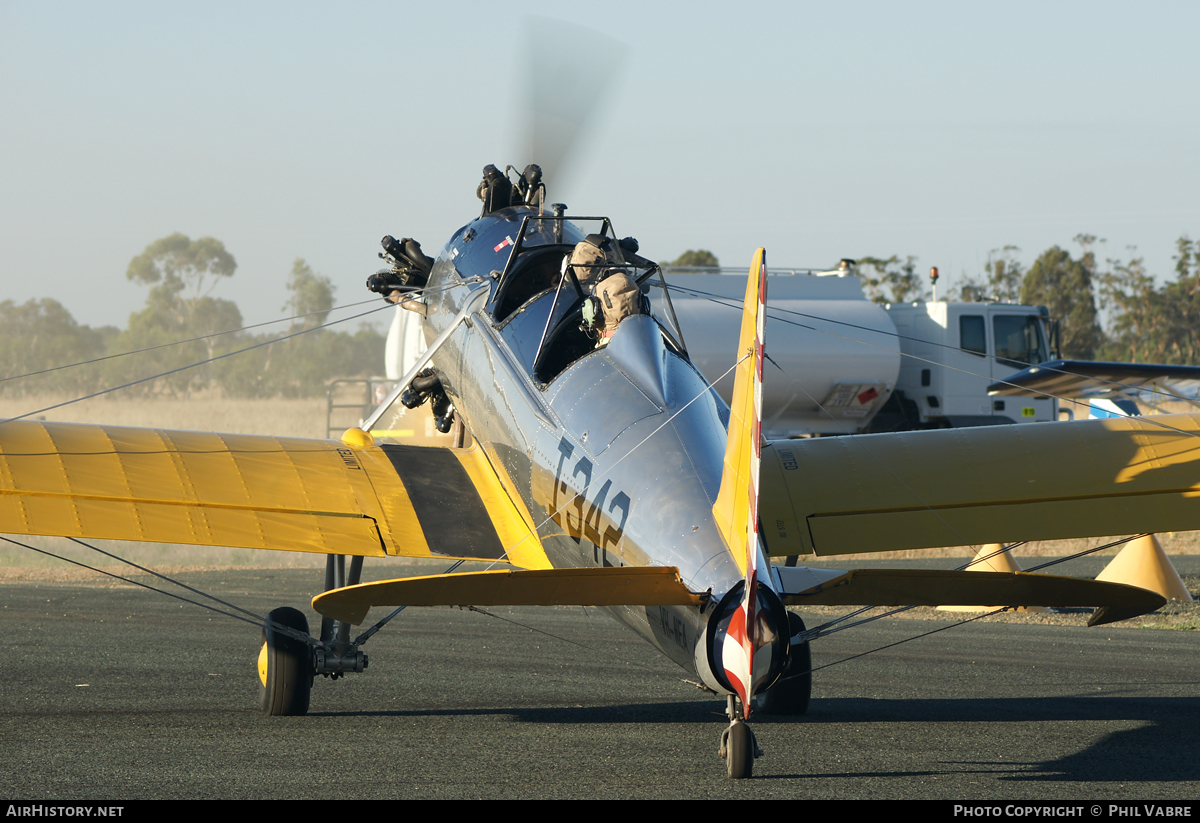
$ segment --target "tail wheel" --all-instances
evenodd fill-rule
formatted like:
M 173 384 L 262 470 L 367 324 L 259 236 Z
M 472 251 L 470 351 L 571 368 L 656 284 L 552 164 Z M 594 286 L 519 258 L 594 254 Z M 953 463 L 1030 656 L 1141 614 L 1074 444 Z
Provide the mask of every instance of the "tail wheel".
M 759 710 L 764 714 L 797 716 L 806 714 L 811 697 L 812 681 L 811 649 L 809 642 L 790 646 L 787 664 L 783 673 L 777 682 L 760 697 Z M 794 637 L 797 633 L 805 631 L 805 624 L 798 614 L 788 612 L 790 635 Z
M 311 687 L 314 678 L 312 652 L 308 644 L 279 632 L 275 627 L 275 623 L 308 635 L 307 618 L 297 609 L 284 607 L 270 611 L 263 629 L 263 640 L 258 659 L 260 703 L 265 715 L 294 716 L 306 714 L 309 708 Z
M 742 720 L 735 720 L 726 730 L 722 748 L 727 762 L 728 776 L 733 779 L 746 779 L 752 776 L 755 745 L 753 734 L 749 727 Z

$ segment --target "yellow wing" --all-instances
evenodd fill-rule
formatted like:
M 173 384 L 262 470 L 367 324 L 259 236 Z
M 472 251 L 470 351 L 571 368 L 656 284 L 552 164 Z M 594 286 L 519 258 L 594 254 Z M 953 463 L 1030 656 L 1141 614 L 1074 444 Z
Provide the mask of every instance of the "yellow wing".
M 1179 530 L 1200 530 L 1200 415 L 1173 415 L 1148 418 L 1120 418 L 773 442 L 763 451 L 761 516 L 770 554 L 777 556 L 814 553 L 819 555 Z
M 0 423 L 0 533 L 34 534 L 377 556 L 499 558 L 530 569 L 550 567 L 519 496 L 510 495 L 478 445 L 468 450 L 405 446 L 377 446 L 363 431 L 347 442 L 21 421 Z

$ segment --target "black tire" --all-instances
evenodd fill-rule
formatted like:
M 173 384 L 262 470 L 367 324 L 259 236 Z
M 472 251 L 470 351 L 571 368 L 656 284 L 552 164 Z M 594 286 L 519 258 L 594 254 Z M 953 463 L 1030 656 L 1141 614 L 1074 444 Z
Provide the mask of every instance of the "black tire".
M 811 650 L 808 642 L 791 647 L 786 667 L 780 679 L 760 697 L 759 710 L 764 714 L 783 716 L 797 716 L 806 714 L 810 702 L 812 686 Z M 790 636 L 794 636 L 805 629 L 803 619 L 789 611 Z
M 728 730 L 728 736 L 726 745 L 728 774 L 731 779 L 744 779 L 752 777 L 754 754 L 754 739 L 750 728 L 743 722 L 739 720 L 732 723 Z
M 265 714 L 279 716 L 296 716 L 306 714 L 309 708 L 313 673 L 312 649 L 309 645 L 275 630 L 271 624 L 279 624 L 308 635 L 307 618 L 297 609 L 284 607 L 272 610 L 267 616 L 268 623 L 263 628 L 263 640 L 258 661 L 260 704 Z

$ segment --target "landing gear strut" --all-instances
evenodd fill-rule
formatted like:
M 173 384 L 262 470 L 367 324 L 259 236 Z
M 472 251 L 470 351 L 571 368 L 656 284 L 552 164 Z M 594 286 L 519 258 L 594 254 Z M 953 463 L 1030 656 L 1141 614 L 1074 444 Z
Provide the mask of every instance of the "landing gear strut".
M 722 733 L 719 755 L 726 760 L 729 777 L 733 779 L 743 779 L 752 777 L 754 759 L 762 754 L 753 731 L 745 722 L 738 698 L 730 694 L 727 704 L 727 714 L 730 718 L 730 725 Z
M 323 617 L 321 627 L 321 643 L 314 651 L 314 672 L 335 680 L 349 672 L 363 672 L 367 665 L 367 655 L 356 648 L 350 641 L 351 624 Z M 360 582 L 363 559 L 360 555 L 353 557 L 347 574 L 345 556 L 329 554 L 327 558 L 325 581 L 325 591 L 350 585 L 356 585 Z

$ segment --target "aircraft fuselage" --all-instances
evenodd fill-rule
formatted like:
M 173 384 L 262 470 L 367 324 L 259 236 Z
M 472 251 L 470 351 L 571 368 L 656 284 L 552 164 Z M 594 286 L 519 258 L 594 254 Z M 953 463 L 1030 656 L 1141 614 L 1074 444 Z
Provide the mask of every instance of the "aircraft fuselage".
M 598 348 L 582 338 L 569 305 L 574 294 L 563 288 L 546 332 L 557 289 L 534 282 L 523 300 L 519 282 L 504 283 L 496 274 L 505 270 L 524 217 L 534 212 L 512 207 L 476 220 L 457 232 L 437 258 L 427 289 L 426 339 L 431 342 L 446 329 L 471 294 L 470 287 L 450 288 L 478 274 L 491 292 L 487 305 L 457 330 L 432 361 L 457 410 L 503 480 L 531 512 L 547 559 L 554 567 L 607 566 L 675 566 L 691 591 L 712 591 L 715 602 L 743 578 L 714 524 L 712 508 L 720 483 L 726 435 L 721 402 L 692 364 L 668 343 L 654 316 L 640 315 L 624 319 L 606 347 Z M 719 688 L 709 669 L 705 632 L 712 607 L 613 607 L 612 614 L 681 665 Z M 557 271 L 562 256 L 546 246 L 566 252 L 584 235 L 571 223 L 552 226 L 548 223 L 538 232 L 527 228 L 520 254 L 553 258 L 547 266 Z M 565 347 L 561 362 L 536 371 L 533 364 L 544 335 L 546 348 Z M 507 276 L 538 278 L 545 273 L 521 272 L 519 257 Z

